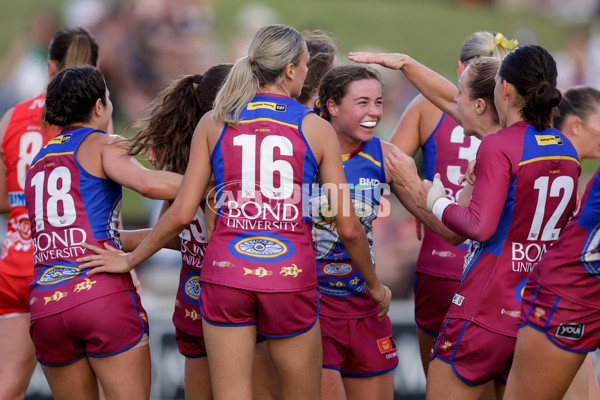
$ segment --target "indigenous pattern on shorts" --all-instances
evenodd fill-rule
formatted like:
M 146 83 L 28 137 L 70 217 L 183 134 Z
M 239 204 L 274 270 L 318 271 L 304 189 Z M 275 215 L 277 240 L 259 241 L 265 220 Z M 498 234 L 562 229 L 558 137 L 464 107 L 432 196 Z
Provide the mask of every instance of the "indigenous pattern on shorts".
M 5 273 L 14 276 L 32 276 L 33 244 L 31 240 L 31 232 L 23 190 L 25 185 L 26 174 L 35 156 L 45 143 L 59 132 L 55 126 L 46 125 L 42 126 L 42 112 L 45 102 L 45 93 L 37 97 L 18 104 L 14 109 L 2 142 L 3 160 L 6 173 L 6 186 L 9 198 L 9 212 L 6 236 L 0 257 L 0 273 Z
M 322 293 L 320 314 L 341 318 L 359 318 L 378 314 L 379 305 L 371 301 L 365 290 L 365 282 L 353 263 L 338 234 L 327 198 L 320 187 L 315 186 L 310 199 L 310 210 L 313 221 L 312 232 L 317 262 L 317 271 L 321 295 Z M 371 140 L 363 143 L 361 148 L 352 154 L 343 155 L 344 171 L 349 187 L 354 209 L 366 234 L 370 248 L 373 243 L 373 222 L 377 217 L 386 182 L 380 138 L 375 137 Z M 374 264 L 374 255 L 371 249 L 371 258 Z
M 87 127 L 62 132 L 43 147 L 34 160 L 27 176 L 25 194 L 35 250 L 34 255 L 34 279 L 29 289 L 32 319 L 60 312 L 87 301 L 115 292 L 133 289 L 131 274 L 100 274 L 87 278 L 87 269 L 82 269 L 75 260 L 89 252 L 80 245 L 85 242 L 103 248 L 106 241 L 120 249 L 121 245 L 117 230 L 121 199 L 121 185 L 111 180 L 94 176 L 84 170 L 77 160 L 76 153 L 83 140 L 93 132 L 102 132 Z
M 179 286 L 176 298 L 173 322 L 175 327 L 193 336 L 202 336 L 203 334 L 200 311 L 200 278 L 203 259 L 207 241 L 205 222 L 205 215 L 203 209 L 204 203 L 197 210 L 193 220 L 180 234 L 182 263 L 180 274 Z
M 571 219 L 561 235 L 557 243 L 550 248 L 547 253 L 531 274 L 532 279 L 536 280 L 546 287 L 570 300 L 596 309 L 600 308 L 600 254 L 599 250 L 600 240 L 600 180 L 599 169 L 587 185 L 586 190 L 580 204 L 580 211 Z
M 217 197 L 219 206 L 215 231 L 207 247 L 201 277 L 202 281 L 249 290 L 269 292 L 296 291 L 312 288 L 317 285 L 315 262 L 310 233 L 310 218 L 305 210 L 309 187 L 314 182 L 318 164 L 301 130 L 302 119 L 311 110 L 287 97 L 269 94 L 255 96 L 241 112 L 241 120 L 238 128 L 226 125 L 211 155 Z
M 469 162 L 474 160 L 481 141 L 473 136 L 465 136 L 463 128 L 454 121 L 451 117 L 444 113 L 435 129 L 422 147 L 423 157 L 423 163 L 426 179 L 433 181 L 435 173 L 439 173 L 446 190 L 446 197 L 456 202 L 464 186 L 458 184 L 458 178 L 466 173 Z M 462 274 L 464 261 L 468 248 L 468 241 L 458 246 L 453 246 L 424 226 L 424 235 L 415 271 L 419 273 L 424 273 L 439 277 L 459 280 Z
M 482 140 L 477 157 L 476 181 L 470 207 L 462 207 L 452 204 L 445 209 L 442 221 L 451 229 L 464 236 L 470 236 L 472 232 L 491 232 L 491 237 L 484 241 L 472 241 L 465 263 L 465 267 L 461 284 L 453 299 L 447 317 L 467 319 L 500 334 L 516 336 L 521 309 L 522 292 L 527 278 L 546 250 L 558 237 L 574 209 L 580 165 L 576 151 L 567 138 L 554 128 L 539 131 L 522 121 L 493 134 L 488 135 Z

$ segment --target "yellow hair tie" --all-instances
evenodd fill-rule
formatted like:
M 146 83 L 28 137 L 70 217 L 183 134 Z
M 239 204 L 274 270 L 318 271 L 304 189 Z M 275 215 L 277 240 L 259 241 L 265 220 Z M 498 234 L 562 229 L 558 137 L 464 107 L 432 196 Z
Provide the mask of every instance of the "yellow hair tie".
M 494 38 L 494 46 L 497 45 L 503 47 L 508 50 L 512 50 L 518 45 L 518 41 L 515 39 L 511 40 L 507 40 L 502 33 L 497 33 Z M 493 51 L 493 46 L 492 49 Z

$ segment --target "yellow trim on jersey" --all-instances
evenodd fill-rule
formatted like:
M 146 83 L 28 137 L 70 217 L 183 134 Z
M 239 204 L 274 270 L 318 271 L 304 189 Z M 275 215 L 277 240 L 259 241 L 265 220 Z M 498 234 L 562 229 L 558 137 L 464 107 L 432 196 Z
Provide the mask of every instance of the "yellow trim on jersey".
M 534 162 L 548 160 L 570 160 L 575 162 L 580 165 L 580 161 L 573 157 L 569 156 L 546 156 L 544 157 L 538 157 L 528 160 L 520 162 L 519 165 L 520 166 Z
M 375 160 L 373 157 L 366 153 L 360 152 L 355 154 L 358 155 L 359 155 L 365 158 L 366 158 L 376 165 L 377 167 L 381 167 L 381 163 Z M 344 162 L 348 160 L 350 158 L 351 154 L 352 153 L 345 153 L 347 154 L 342 154 L 342 162 Z
M 47 154 L 43 157 L 37 160 L 36 163 L 30 166 L 30 169 L 34 167 L 37 163 L 43 160 L 47 157 L 52 156 L 56 156 L 65 155 L 74 154 L 74 151 L 68 151 L 70 152 L 65 152 L 49 153 Z
M 375 160 L 373 157 L 366 153 L 360 152 L 359 151 L 358 155 L 362 156 L 365 158 L 366 158 L 372 162 L 378 167 L 381 167 L 381 163 Z
M 255 118 L 257 119 L 247 120 L 242 120 L 238 123 L 243 124 L 247 124 L 255 122 L 264 121 L 272 122 L 278 124 L 294 128 L 294 129 L 298 129 L 298 126 L 273 119 L 269 118 Z

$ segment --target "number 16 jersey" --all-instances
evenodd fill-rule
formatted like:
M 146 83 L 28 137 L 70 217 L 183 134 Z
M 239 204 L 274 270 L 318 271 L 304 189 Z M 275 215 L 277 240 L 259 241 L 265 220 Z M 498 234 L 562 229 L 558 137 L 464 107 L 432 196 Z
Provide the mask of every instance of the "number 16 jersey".
M 287 97 L 270 94 L 255 96 L 240 114 L 240 122 L 237 128 L 226 125 L 211 155 L 211 160 L 219 205 L 215 230 L 207 247 L 202 269 L 201 281 L 260 292 L 285 292 L 306 290 L 317 286 L 316 267 L 307 208 L 309 186 L 314 182 L 318 164 L 301 130 L 302 120 L 312 110 Z

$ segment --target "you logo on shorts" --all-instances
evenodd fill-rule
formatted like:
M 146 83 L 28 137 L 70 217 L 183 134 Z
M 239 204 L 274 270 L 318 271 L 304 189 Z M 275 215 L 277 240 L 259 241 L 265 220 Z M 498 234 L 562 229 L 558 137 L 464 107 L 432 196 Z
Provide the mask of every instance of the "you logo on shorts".
M 583 336 L 584 332 L 585 324 L 571 323 L 561 323 L 558 327 L 555 336 L 561 338 L 571 340 L 580 340 Z

